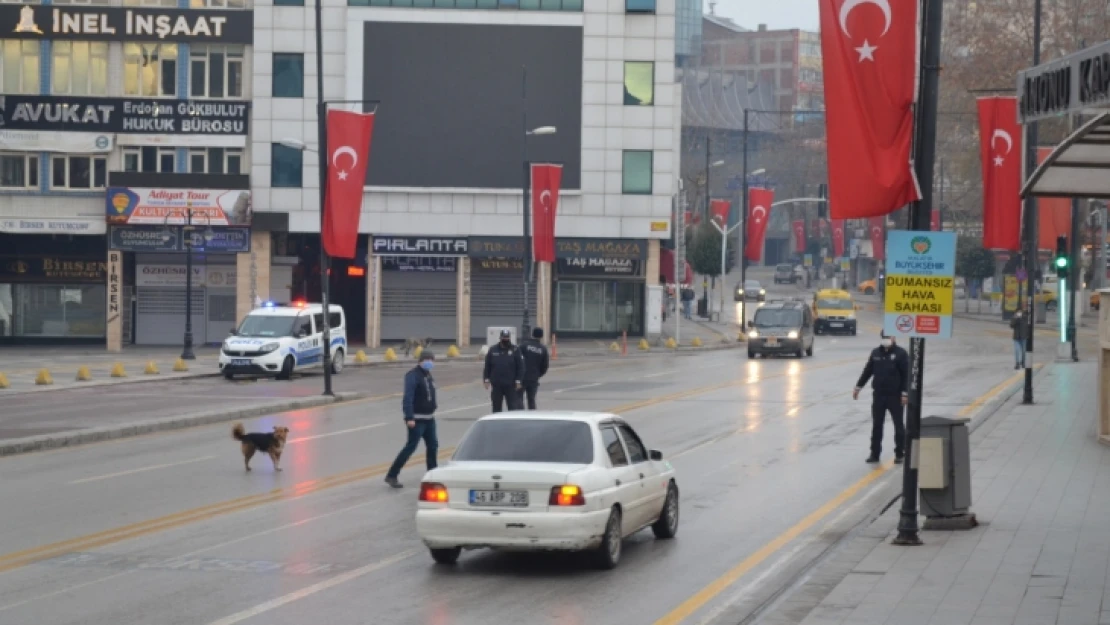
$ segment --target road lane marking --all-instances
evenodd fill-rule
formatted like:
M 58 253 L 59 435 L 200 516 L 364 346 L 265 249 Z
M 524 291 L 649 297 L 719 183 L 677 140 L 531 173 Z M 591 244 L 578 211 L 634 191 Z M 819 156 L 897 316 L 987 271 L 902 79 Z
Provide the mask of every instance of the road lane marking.
M 442 411 L 437 411 L 436 416 L 446 414 L 450 414 L 490 406 L 490 402 L 484 402 L 482 403 L 468 406 L 458 407 L 453 409 Z
M 385 422 L 368 425 L 315 435 L 300 437 L 286 441 L 287 445 L 292 444 L 335 436 L 343 434 L 377 428 L 387 425 Z
M 124 476 L 161 469 L 174 467 L 201 462 L 207 460 L 215 459 L 215 456 L 210 455 L 177 462 L 149 466 L 81 479 L 69 482 L 68 484 L 73 485 L 86 483 Z
M 557 394 L 569 391 L 600 386 L 604 383 L 598 382 L 596 383 L 584 384 L 565 388 L 552 391 L 555 394 Z
M 1012 375 L 985 393 L 976 398 L 957 413 L 957 416 L 961 418 L 969 418 L 983 406 L 1020 380 L 1024 379 L 1024 370 Z M 1040 370 L 1044 364 L 1033 364 L 1034 371 Z

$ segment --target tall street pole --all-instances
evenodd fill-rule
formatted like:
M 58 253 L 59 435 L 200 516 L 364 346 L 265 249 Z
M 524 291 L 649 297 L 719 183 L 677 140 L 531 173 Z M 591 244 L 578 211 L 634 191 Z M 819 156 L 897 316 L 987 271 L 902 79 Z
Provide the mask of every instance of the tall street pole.
M 922 194 L 921 198 L 910 207 L 910 221 L 913 230 L 930 231 L 938 108 L 940 56 L 943 0 L 927 0 L 923 5 L 925 26 L 923 41 L 921 90 L 918 104 L 919 112 L 915 151 L 916 172 Z M 916 455 L 920 437 L 923 391 L 925 339 L 913 336 L 910 342 L 910 384 L 907 417 L 902 501 L 898 526 L 898 534 L 892 542 L 897 545 L 920 545 L 918 522 L 918 472 Z
M 324 396 L 333 396 L 331 372 L 330 297 L 330 282 L 329 259 L 324 246 L 324 225 L 326 188 L 329 165 L 326 126 L 327 105 L 324 99 L 322 13 L 321 0 L 315 0 L 315 30 L 316 52 L 317 91 L 318 141 L 320 225 L 320 248 L 319 255 L 323 328 L 322 360 L 324 372 Z
M 748 158 L 749 118 L 750 109 L 745 105 L 743 120 L 742 167 L 742 180 L 740 224 L 740 248 L 739 253 L 741 290 L 746 281 L 746 269 L 747 261 L 746 257 L 747 225 L 749 210 Z M 747 311 L 746 294 L 741 299 L 741 317 L 740 321 L 741 333 L 746 332 L 746 321 Z
M 1038 273 L 1038 204 L 1036 198 L 1031 194 L 1025 198 L 1024 206 L 1025 252 L 1025 266 L 1028 284 L 1024 294 L 1027 302 L 1026 313 L 1029 322 L 1027 326 L 1024 390 L 1022 404 L 1034 404 L 1032 363 L 1034 350 L 1034 329 L 1036 324 L 1034 283 Z M 1038 121 L 1033 121 L 1026 125 L 1025 137 L 1026 155 L 1026 176 L 1031 175 L 1036 170 L 1038 158 Z M 1040 64 L 1042 0 L 1034 0 L 1033 45 L 1033 67 Z
M 1079 248 L 1080 228 L 1079 224 L 1080 198 L 1073 198 L 1071 204 L 1071 226 L 1069 250 L 1068 275 L 1067 282 L 1069 303 L 1068 301 L 1067 339 L 1070 343 L 1070 355 L 1073 362 L 1079 361 L 1076 340 L 1076 299 L 1077 284 L 1083 275 L 1079 264 Z
M 527 116 L 527 67 L 522 65 L 522 203 L 523 283 L 523 307 L 521 333 L 518 339 L 518 344 L 530 335 L 530 322 L 529 305 L 532 255 L 530 229 L 529 190 L 530 171 L 527 151 L 529 131 Z
M 183 340 L 183 350 L 181 356 L 182 360 L 196 360 L 193 348 L 192 312 L 192 286 L 193 264 L 192 207 L 187 201 L 185 225 L 182 229 L 182 241 L 186 248 L 186 285 L 185 330 Z

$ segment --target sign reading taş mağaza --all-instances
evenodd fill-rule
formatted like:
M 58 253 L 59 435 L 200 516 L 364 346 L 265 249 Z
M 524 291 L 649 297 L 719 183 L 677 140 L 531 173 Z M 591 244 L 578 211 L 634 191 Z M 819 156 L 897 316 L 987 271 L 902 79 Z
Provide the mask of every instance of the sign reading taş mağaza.
M 237 101 L 164 100 L 67 96 L 6 95 L 0 97 L 0 128 L 7 130 L 78 131 L 108 133 L 143 133 L 221 135 L 247 135 L 250 103 Z
M 5 38 L 22 39 L 78 39 L 82 40 L 212 42 L 249 44 L 253 42 L 253 11 L 217 10 L 146 7 L 106 7 L 8 4 L 0 6 L 0 20 Z

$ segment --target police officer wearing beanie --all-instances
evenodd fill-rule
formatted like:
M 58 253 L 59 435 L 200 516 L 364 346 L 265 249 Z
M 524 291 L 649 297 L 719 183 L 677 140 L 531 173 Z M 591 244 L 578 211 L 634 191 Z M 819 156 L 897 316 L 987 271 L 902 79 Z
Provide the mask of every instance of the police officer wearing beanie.
M 544 332 L 542 328 L 537 327 L 532 330 L 532 338 L 522 342 L 520 349 L 525 362 L 525 369 L 522 393 L 527 395 L 527 409 L 536 411 L 536 397 L 539 385 L 539 380 L 547 373 L 549 366 L 549 352 L 542 342 Z M 524 402 L 524 397 L 519 397 L 518 402 L 523 408 Z
M 519 410 L 519 392 L 522 388 L 525 370 L 525 364 L 520 352 L 511 342 L 511 333 L 507 330 L 501 330 L 499 343 L 489 349 L 486 356 L 483 377 L 483 382 L 486 389 L 491 391 L 492 411 L 497 413 L 502 411 L 502 403 L 507 404 L 508 411 Z
M 904 456 L 905 433 L 903 417 L 903 410 L 908 401 L 909 373 L 909 361 L 907 352 L 895 344 L 894 339 L 883 332 L 881 336 L 881 344 L 871 352 L 867 363 L 853 391 L 853 399 L 857 399 L 862 389 L 871 378 L 873 391 L 871 453 L 867 460 L 868 463 L 878 463 L 881 451 L 883 430 L 886 412 L 890 413 L 894 425 L 895 443 L 895 463 L 901 463 Z

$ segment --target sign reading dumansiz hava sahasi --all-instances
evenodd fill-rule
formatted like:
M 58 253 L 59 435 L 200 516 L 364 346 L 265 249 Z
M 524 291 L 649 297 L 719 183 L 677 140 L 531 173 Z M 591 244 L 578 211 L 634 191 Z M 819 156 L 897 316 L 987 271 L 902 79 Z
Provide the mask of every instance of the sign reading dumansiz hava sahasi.
M 195 189 L 165 189 L 109 187 L 106 194 L 106 215 L 108 224 L 127 225 L 182 225 L 186 223 L 186 215 L 191 214 L 192 224 L 197 227 L 216 226 L 250 225 L 252 216 L 251 197 L 250 191 L 243 190 Z
M 48 131 L 76 131 L 100 133 L 183 134 L 242 136 L 248 133 L 250 104 L 244 101 L 222 100 L 194 100 L 107 98 L 76 96 L 0 95 L 0 127 L 5 130 Z
M 954 289 L 954 275 L 957 234 L 950 232 L 911 231 L 888 231 L 886 250 L 884 332 L 895 337 L 922 337 L 951 338 Z
M 253 12 L 244 10 L 218 10 L 147 7 L 125 7 L 22 4 L 0 4 L 0 31 L 6 39 L 111 41 L 150 41 L 249 44 L 253 43 Z

